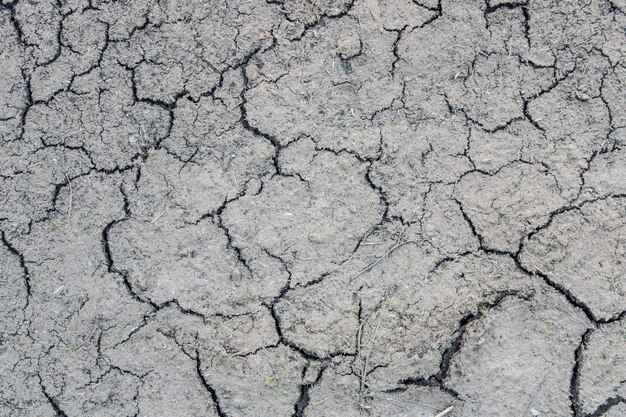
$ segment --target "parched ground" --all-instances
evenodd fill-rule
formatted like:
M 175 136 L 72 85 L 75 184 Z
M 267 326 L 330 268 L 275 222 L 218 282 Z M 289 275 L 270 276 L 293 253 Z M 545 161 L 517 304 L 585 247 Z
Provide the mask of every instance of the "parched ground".
M 626 416 L 626 3 L 622 0 L 110 0 L 1 0 L 0 11 L 0 416 L 419 417 Z

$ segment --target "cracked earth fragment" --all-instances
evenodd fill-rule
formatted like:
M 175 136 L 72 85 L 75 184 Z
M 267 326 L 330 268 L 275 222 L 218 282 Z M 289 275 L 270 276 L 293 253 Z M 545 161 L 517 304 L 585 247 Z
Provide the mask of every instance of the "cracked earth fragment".
M 0 296 L 0 417 L 150 416 L 283 417 L 379 416 L 616 417 L 626 415 L 626 275 L 626 91 L 626 3 L 616 0 L 313 0 L 121 0 L 6 0 L 0 3 Z
M 279 259 L 292 275 L 292 284 L 307 283 L 334 270 L 353 253 L 361 237 L 380 221 L 382 210 L 379 197 L 364 178 L 368 166 L 349 154 L 339 154 L 323 150 L 316 152 L 316 143 L 309 139 L 302 139 L 283 150 L 279 157 L 282 175 L 270 178 L 256 194 L 247 194 L 228 205 L 224 213 L 224 225 L 232 232 L 234 245 L 241 249 L 243 256 L 254 262 L 262 264 L 272 258 Z

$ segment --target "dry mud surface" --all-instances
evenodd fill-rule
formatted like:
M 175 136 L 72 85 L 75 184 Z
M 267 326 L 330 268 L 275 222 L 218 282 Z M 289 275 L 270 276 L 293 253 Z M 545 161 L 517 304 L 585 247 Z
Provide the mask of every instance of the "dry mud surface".
M 626 3 L 622 0 L 467 0 L 132 0 L 1 0 L 0 19 L 0 416 L 422 417 L 521 416 L 626 417 Z

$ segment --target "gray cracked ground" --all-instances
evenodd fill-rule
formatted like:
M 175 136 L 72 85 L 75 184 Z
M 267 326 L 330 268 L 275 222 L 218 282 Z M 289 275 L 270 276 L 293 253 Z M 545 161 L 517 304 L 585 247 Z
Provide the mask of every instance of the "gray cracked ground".
M 621 0 L 465 0 L 269 0 L 199 1 L 2 0 L 0 10 L 0 416 L 215 416 L 219 417 L 494 416 L 626 416 L 626 3 Z

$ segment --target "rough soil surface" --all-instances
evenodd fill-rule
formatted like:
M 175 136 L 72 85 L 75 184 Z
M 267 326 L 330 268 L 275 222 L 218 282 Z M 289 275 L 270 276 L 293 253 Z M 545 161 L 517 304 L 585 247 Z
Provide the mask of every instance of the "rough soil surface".
M 626 417 L 626 3 L 622 0 L 2 0 L 0 8 L 0 416 L 423 417 L 576 417 Z

